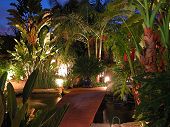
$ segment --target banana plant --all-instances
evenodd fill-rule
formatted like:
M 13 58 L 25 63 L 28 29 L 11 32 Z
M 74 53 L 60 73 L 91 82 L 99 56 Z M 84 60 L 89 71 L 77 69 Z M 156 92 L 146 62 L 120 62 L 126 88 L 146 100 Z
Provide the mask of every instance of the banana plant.
M 31 120 L 29 120 L 28 107 L 28 103 L 27 101 L 31 94 L 37 77 L 39 70 L 37 69 L 32 72 L 27 81 L 23 90 L 23 103 L 21 106 L 17 105 L 16 98 L 15 94 L 14 89 L 11 83 L 7 83 L 7 91 L 1 90 L 0 91 L 0 107 L 1 105 L 0 114 L 1 112 L 0 121 L 0 126 L 3 127 L 41 127 L 47 124 L 57 117 L 56 121 L 53 121 L 53 126 L 49 126 L 49 127 L 58 126 L 62 119 L 69 106 L 68 104 L 65 105 L 59 109 L 55 107 L 50 109 L 51 110 L 40 110 L 36 113 L 34 118 Z M 1 77 L 1 82 L 7 82 L 5 76 L 7 76 L 6 71 Z M 4 85 L 1 85 L 1 88 L 3 88 L 5 84 L 5 83 L 2 84 Z M 6 104 L 7 102 L 7 106 Z

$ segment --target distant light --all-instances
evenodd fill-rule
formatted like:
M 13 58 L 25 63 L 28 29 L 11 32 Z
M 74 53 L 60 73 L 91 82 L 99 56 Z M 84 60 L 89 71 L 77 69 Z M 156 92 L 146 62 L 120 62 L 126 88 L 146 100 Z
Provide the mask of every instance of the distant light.
M 66 64 L 61 64 L 59 67 L 58 71 L 58 75 L 61 76 L 65 77 L 68 73 L 67 67 L 68 68 Z
M 13 79 L 14 73 L 11 69 L 9 72 L 8 70 L 7 80 L 9 80 Z
M 105 84 L 106 83 L 110 81 L 110 77 L 109 76 L 105 76 L 104 79 Z
M 55 81 L 57 86 L 59 87 L 63 87 L 64 80 L 62 79 L 56 79 Z
M 104 77 L 104 72 L 103 72 L 99 74 L 99 77 Z

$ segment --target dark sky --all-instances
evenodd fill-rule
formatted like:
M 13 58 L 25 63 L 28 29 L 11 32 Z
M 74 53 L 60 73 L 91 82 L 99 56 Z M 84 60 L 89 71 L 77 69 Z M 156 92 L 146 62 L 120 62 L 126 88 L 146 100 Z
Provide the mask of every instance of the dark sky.
M 5 18 L 8 17 L 8 12 L 5 10 L 9 10 L 7 9 L 11 8 L 10 3 L 12 2 L 16 2 L 16 0 L 0 0 L 0 34 L 9 33 L 11 33 L 11 31 L 8 25 L 7 26 L 8 20 Z M 48 0 L 42 0 L 42 4 L 43 8 L 50 8 L 50 6 Z M 62 6 L 70 0 L 57 0 L 60 5 Z M 89 0 L 89 3 L 95 3 L 96 0 Z M 100 0 L 101 3 L 105 3 L 106 1 L 110 1 L 108 0 Z
M 11 8 L 10 3 L 12 2 L 16 2 L 16 0 L 0 0 L 0 34 L 6 33 L 10 33 L 10 30 L 8 24 L 7 26 L 8 20 L 5 18 L 8 17 L 8 12 L 6 10 L 10 8 Z M 49 8 L 50 7 L 48 1 L 49 0 L 42 0 L 42 4 L 43 8 Z M 62 0 L 60 1 L 64 1 L 66 0 Z

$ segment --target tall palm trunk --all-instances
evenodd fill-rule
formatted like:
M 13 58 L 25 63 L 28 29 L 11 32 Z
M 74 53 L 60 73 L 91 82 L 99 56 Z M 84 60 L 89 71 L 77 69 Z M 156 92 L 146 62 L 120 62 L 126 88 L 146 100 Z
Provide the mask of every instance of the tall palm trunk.
M 88 38 L 87 41 L 87 45 L 88 53 L 89 59 L 91 55 L 89 54 L 91 54 L 90 51 L 90 42 Z
M 95 53 L 97 59 L 98 57 L 98 38 L 96 36 L 95 43 Z
M 140 62 L 144 65 L 145 71 L 146 72 L 157 72 L 158 70 L 157 64 L 156 53 L 156 46 L 157 40 L 158 42 L 157 36 L 153 30 L 151 29 L 153 28 L 146 28 L 148 27 L 144 28 L 144 37 L 143 39 L 146 47 L 143 51 L 143 53 L 140 57 Z

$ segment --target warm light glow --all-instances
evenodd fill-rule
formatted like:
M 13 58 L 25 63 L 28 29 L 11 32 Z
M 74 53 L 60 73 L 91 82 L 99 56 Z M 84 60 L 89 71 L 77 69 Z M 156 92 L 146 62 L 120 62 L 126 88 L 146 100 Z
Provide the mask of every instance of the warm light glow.
M 53 58 L 51 61 L 51 64 L 56 62 L 55 58 L 54 60 Z
M 61 76 L 65 77 L 67 74 L 68 73 L 67 66 L 66 64 L 61 64 L 58 70 L 58 75 Z
M 50 50 L 49 49 L 46 53 L 47 55 L 50 54 Z
M 57 79 L 55 80 L 58 87 L 63 87 L 64 80 L 62 79 Z
M 50 32 L 48 33 L 47 34 L 44 40 L 44 44 L 48 43 L 49 41 L 50 43 Z
M 61 97 L 57 97 L 55 101 L 57 105 L 57 103 L 62 99 Z
M 8 70 L 7 80 L 9 80 L 13 79 L 14 73 L 11 69 L 9 72 Z
M 105 76 L 104 81 L 106 83 L 110 81 L 110 77 L 109 76 Z
M 99 74 L 99 77 L 104 77 L 104 72 L 103 72 Z

